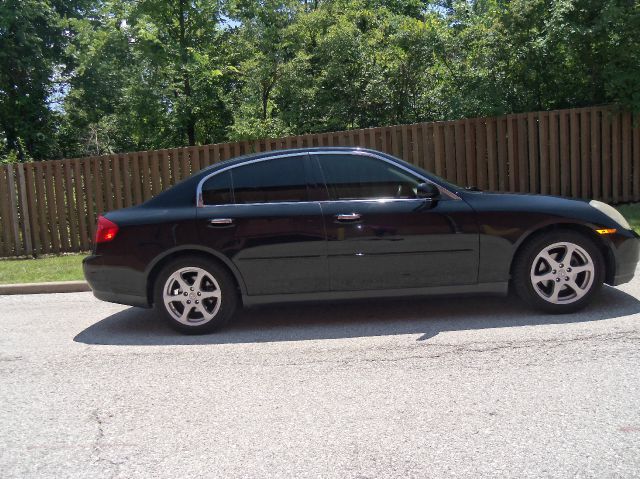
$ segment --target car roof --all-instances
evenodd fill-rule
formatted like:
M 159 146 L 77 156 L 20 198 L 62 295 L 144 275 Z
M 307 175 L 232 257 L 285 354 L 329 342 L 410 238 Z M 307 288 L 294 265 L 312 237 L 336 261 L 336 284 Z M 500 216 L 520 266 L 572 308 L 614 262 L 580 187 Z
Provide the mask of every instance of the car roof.
M 322 146 L 320 147 L 307 147 L 299 148 L 281 149 L 265 152 L 260 152 L 247 154 L 227 160 L 219 162 L 202 169 L 199 173 L 210 171 L 211 172 L 221 168 L 225 168 L 230 166 L 257 159 L 280 156 L 284 154 L 293 154 L 297 153 L 304 154 L 309 153 L 311 154 L 316 151 L 343 153 L 358 151 L 377 154 L 381 154 L 381 152 L 371 149 L 359 147 Z

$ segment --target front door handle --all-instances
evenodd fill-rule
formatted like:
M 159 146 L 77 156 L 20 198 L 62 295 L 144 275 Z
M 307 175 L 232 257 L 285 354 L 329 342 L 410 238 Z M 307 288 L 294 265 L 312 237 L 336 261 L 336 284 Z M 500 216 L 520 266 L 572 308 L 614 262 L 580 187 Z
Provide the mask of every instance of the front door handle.
M 346 213 L 342 214 L 337 214 L 335 217 L 338 222 L 357 222 L 361 220 L 361 214 L 357 213 Z
M 215 227 L 220 227 L 231 226 L 234 224 L 234 220 L 231 218 L 214 218 L 209 220 L 209 225 Z

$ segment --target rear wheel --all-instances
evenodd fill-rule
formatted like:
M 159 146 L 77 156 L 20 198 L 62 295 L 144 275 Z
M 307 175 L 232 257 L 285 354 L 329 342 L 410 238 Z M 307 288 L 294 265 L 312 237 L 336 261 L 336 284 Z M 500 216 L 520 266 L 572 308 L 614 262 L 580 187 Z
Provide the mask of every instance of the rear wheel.
M 236 308 L 238 299 L 234 281 L 228 271 L 213 261 L 198 257 L 187 257 L 176 259 L 165 266 L 157 277 L 154 287 L 154 303 L 156 308 L 175 330 L 189 334 L 199 334 L 212 332 L 226 324 L 232 316 Z
M 573 231 L 557 231 L 536 237 L 524 246 L 517 259 L 513 271 L 513 279 L 515 290 L 521 298 L 535 308 L 552 313 L 568 313 L 576 311 L 585 307 L 601 287 L 604 279 L 605 267 L 603 256 L 593 241 L 583 235 Z

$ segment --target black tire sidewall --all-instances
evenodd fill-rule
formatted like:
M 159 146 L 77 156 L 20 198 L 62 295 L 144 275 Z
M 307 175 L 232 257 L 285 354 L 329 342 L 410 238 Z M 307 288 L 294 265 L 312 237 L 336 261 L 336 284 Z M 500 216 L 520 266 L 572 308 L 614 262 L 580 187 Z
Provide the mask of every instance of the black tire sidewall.
M 601 288 L 605 275 L 605 263 L 602 253 L 593 240 L 578 232 L 567 230 L 560 230 L 549 233 L 538 235 L 527 243 L 516 259 L 513 272 L 513 278 L 514 288 L 519 297 L 531 306 L 535 308 L 549 313 L 560 314 L 572 313 L 581 309 L 587 305 Z M 581 247 L 590 255 L 594 265 L 594 280 L 589 291 L 579 300 L 569 304 L 555 304 L 547 302 L 536 293 L 530 278 L 530 272 L 532 264 L 537 255 L 547 246 L 561 242 L 571 242 Z
M 187 334 L 203 334 L 213 332 L 228 323 L 237 308 L 238 300 L 238 293 L 234 280 L 228 271 L 214 261 L 198 256 L 177 258 L 165 265 L 157 276 L 153 287 L 154 305 L 155 309 L 168 323 L 174 329 Z M 197 267 L 203 269 L 212 275 L 217 281 L 221 291 L 221 304 L 218 312 L 214 318 L 206 323 L 190 326 L 181 323 L 174 319 L 164 305 L 163 294 L 163 288 L 168 278 L 176 271 L 186 267 Z

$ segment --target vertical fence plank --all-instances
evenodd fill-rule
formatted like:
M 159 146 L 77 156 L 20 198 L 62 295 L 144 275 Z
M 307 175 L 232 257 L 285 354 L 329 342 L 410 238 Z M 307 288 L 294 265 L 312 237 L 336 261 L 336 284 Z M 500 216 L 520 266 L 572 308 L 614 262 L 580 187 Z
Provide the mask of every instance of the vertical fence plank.
M 219 145 L 214 145 L 213 150 L 213 162 L 216 163 L 220 162 L 221 161 L 220 154 L 220 149 Z M 269 141 L 268 144 L 269 144 L 269 148 L 271 148 L 271 141 Z
M 198 172 L 202 168 L 201 161 L 200 148 L 196 147 L 192 147 L 189 149 L 190 153 L 191 165 L 191 169 L 192 173 Z M 243 143 L 245 149 L 244 154 L 250 153 L 248 142 Z
M 146 201 L 150 199 L 152 195 L 151 192 L 151 184 L 149 164 L 149 152 L 144 150 L 141 154 L 142 159 L 140 168 L 141 168 L 142 187 L 143 201 Z M 173 153 L 177 154 L 177 150 Z
M 508 182 L 507 182 L 509 191 L 517 192 L 518 186 L 518 179 L 517 146 L 517 141 L 514 124 L 515 120 L 515 115 L 507 115 L 506 120 L 507 153 L 507 168 Z
M 64 176 L 64 184 L 66 196 L 65 198 L 65 208 L 68 221 L 70 244 L 70 250 L 76 252 L 80 250 L 80 236 L 78 230 L 78 219 L 80 208 L 76 201 L 76 196 L 73 181 L 73 174 L 71 160 L 61 160 Z
M 580 165 L 581 173 L 581 196 L 584 198 L 591 198 L 591 166 L 589 162 L 590 156 L 590 112 L 586 109 L 582 109 L 580 112 L 580 135 L 581 167 Z
M 91 173 L 91 167 L 93 163 L 89 157 L 82 160 L 82 165 L 87 202 L 88 227 L 90 240 L 90 244 L 92 243 L 95 237 L 98 210 L 95 191 Z
M 434 139 L 435 171 L 436 175 L 445 177 L 445 150 L 443 124 L 441 123 L 436 123 L 434 126 Z
M 103 183 L 106 211 L 112 211 L 115 207 L 115 203 L 113 171 L 113 156 L 107 156 L 102 158 L 103 176 L 104 185 Z
M 23 252 L 22 242 L 20 236 L 19 213 L 18 209 L 17 192 L 15 181 L 15 174 L 14 165 L 10 164 L 6 166 L 9 204 L 9 225 L 14 246 L 15 255 L 21 256 Z
M 33 247 L 31 229 L 31 224 L 30 213 L 28 204 L 27 189 L 27 185 L 25 177 L 24 164 L 20 163 L 16 166 L 17 179 L 18 201 L 19 210 L 21 214 L 21 222 L 20 222 L 22 237 L 22 243 L 24 246 L 24 255 L 33 255 Z
M 488 173 L 488 181 L 489 189 L 493 191 L 497 190 L 499 187 L 498 175 L 497 134 L 497 122 L 495 118 L 488 118 L 486 124 L 486 143 L 487 151 Z
M 539 193 L 539 165 L 538 142 L 538 123 L 536 115 L 533 113 L 529 113 L 527 117 L 527 127 L 529 166 L 529 191 L 533 193 Z
M 380 142 L 380 146 L 379 148 L 380 150 L 386 153 L 390 152 L 387 150 L 389 150 L 387 144 L 387 132 L 388 128 L 384 127 L 379 129 Z
M 455 132 L 454 125 L 450 122 L 446 122 L 444 125 L 445 151 L 445 178 L 453 182 L 457 182 L 457 172 L 455 152 Z
M 621 182 L 621 164 L 620 125 L 620 116 L 617 112 L 612 115 L 611 128 L 611 164 L 612 186 L 612 200 L 616 203 L 620 200 L 621 194 L 620 188 Z
M 175 184 L 181 180 L 181 170 L 178 157 L 178 152 L 177 154 L 178 149 L 174 148 L 167 150 L 169 151 L 171 167 L 172 177 L 173 184 Z M 142 172 L 142 167 L 141 170 Z
M 45 174 L 43 170 L 43 162 L 36 162 L 34 166 L 35 174 L 35 189 L 37 197 L 38 213 L 38 220 L 42 252 L 45 254 L 51 252 L 52 248 L 52 242 L 50 229 L 50 221 L 47 221 L 48 215 L 48 210 L 46 194 L 46 187 Z
M 400 132 L 400 128 L 396 126 L 390 127 L 391 141 L 392 153 L 395 157 L 402 158 L 401 145 Z
M 359 129 L 357 132 L 357 146 L 364 147 L 366 147 L 366 138 L 365 140 L 367 130 L 363 129 Z M 309 141 L 309 145 L 313 145 L 313 138 L 316 136 L 314 135 L 313 134 Z
M 549 117 L 549 177 L 551 194 L 556 195 L 560 195 L 560 184 L 559 171 L 560 167 L 559 162 L 559 113 L 556 111 L 551 111 Z
M 486 120 L 482 119 L 476 119 L 475 124 L 475 134 L 476 146 L 475 157 L 477 160 L 477 186 L 481 189 L 488 189 L 489 187 L 488 183 L 487 160 L 487 141 Z
M 203 155 L 203 168 L 205 168 L 211 165 L 212 164 L 210 152 L 210 148 L 209 144 L 204 146 Z M 259 150 L 262 143 L 258 143 Z
M 89 237 L 87 231 L 87 223 L 88 209 L 86 205 L 86 196 L 85 194 L 83 176 L 81 170 L 82 161 L 79 159 L 73 161 L 74 190 L 76 196 L 78 220 L 79 238 L 81 250 L 85 251 L 89 249 Z
M 142 178 L 140 160 L 140 155 L 137 153 L 130 155 L 132 172 L 133 192 L 133 196 L 134 204 L 138 204 L 142 203 L 143 199 L 142 186 Z
M 97 215 L 101 215 L 105 213 L 104 200 L 104 187 L 105 183 L 102 179 L 102 170 L 100 160 L 98 157 L 92 159 L 92 166 L 94 178 L 94 188 L 95 200 Z
M 564 196 L 570 195 L 571 187 L 571 173 L 570 140 L 569 136 L 570 126 L 570 121 L 569 114 L 566 110 L 559 113 L 559 129 L 560 159 L 560 194 Z
M 541 112 L 539 115 L 539 143 L 540 165 L 540 192 L 543 194 L 548 194 L 550 190 L 549 159 L 549 112 Z
M 113 181 L 112 196 L 114 200 L 114 209 L 119 209 L 123 207 L 124 201 L 122 190 L 122 180 L 120 164 L 120 160 L 118 155 L 114 155 L 110 157 L 111 165 L 111 170 Z
M 601 124 L 602 128 L 602 197 L 605 202 L 609 202 L 611 198 L 612 175 L 611 166 L 611 111 L 604 111 L 602 115 L 602 120 Z
M 46 195 L 47 207 L 49 218 L 49 224 L 51 233 L 52 249 L 54 253 L 59 253 L 61 249 L 60 238 L 61 233 L 58 227 L 56 208 L 56 203 L 54 191 L 54 175 L 53 177 L 54 162 L 45 162 L 45 175 Z
M 419 167 L 424 168 L 425 155 L 423 137 L 422 129 L 422 125 L 416 123 L 415 130 L 412 130 L 412 144 L 414 159 L 414 164 Z
M 129 207 L 133 205 L 133 190 L 132 181 L 131 164 L 129 155 L 124 154 L 119 156 L 119 161 L 121 166 L 123 185 L 123 189 L 124 203 L 125 207 Z
M 413 165 L 419 166 L 422 160 L 421 156 L 420 151 L 422 144 L 420 136 L 420 130 L 418 124 L 411 125 L 410 135 L 411 133 L 411 141 L 410 145 L 411 151 L 411 161 Z
M 54 171 L 55 179 L 54 183 L 55 185 L 56 207 L 59 220 L 58 225 L 60 229 L 60 246 L 61 252 L 68 252 L 70 249 L 69 226 L 67 222 L 67 218 L 65 200 L 65 191 L 63 178 L 64 174 L 62 161 L 58 160 L 54 161 L 55 167 Z
M 577 197 L 580 193 L 580 138 L 579 129 L 580 127 L 578 114 L 576 110 L 570 110 L 570 157 L 571 185 L 570 194 Z
M 592 178 L 591 190 L 593 198 L 598 199 L 602 198 L 601 175 L 601 148 L 600 144 L 601 130 L 601 111 L 594 109 L 591 113 L 590 132 L 591 146 L 590 150 L 591 154 L 591 180 Z
M 467 177 L 466 166 L 466 158 L 465 135 L 464 124 L 462 121 L 458 121 L 453 124 L 453 128 L 455 143 L 455 157 L 456 181 L 458 185 L 468 185 L 466 175 Z
M 497 119 L 497 137 L 498 171 L 498 186 L 501 191 L 505 191 L 508 187 L 507 153 L 507 130 L 506 132 L 507 121 L 507 117 L 501 117 Z
M 423 144 L 425 157 L 424 160 L 424 164 L 426 169 L 431 172 L 435 172 L 436 168 L 435 164 L 436 160 L 434 137 L 435 126 L 433 124 L 431 125 L 423 124 Z
M 466 119 L 464 122 L 464 134 L 465 132 L 464 141 L 465 152 L 466 170 L 466 184 L 472 186 L 478 186 L 477 169 L 477 160 L 475 154 L 476 133 L 475 128 L 475 124 L 472 120 Z
M 25 171 L 25 177 L 27 200 L 27 206 L 29 214 L 29 220 L 32 245 L 32 253 L 35 257 L 42 253 L 42 244 L 41 246 L 38 218 L 41 212 L 40 212 L 37 205 L 37 194 L 35 188 L 35 182 L 34 167 L 33 163 L 28 163 L 24 165 Z
M 11 238 L 11 232 L 9 226 L 10 219 L 9 202 L 9 192 L 7 176 L 8 166 L 4 166 L 0 165 L 0 217 L 2 220 L 2 247 L 3 255 L 8 256 L 12 256 L 14 253 L 13 242 Z
M 188 148 L 181 148 L 177 150 L 179 162 L 181 168 L 181 172 L 182 178 L 186 178 L 190 175 L 191 169 L 191 161 Z M 230 145 L 231 151 L 233 151 L 233 147 L 236 145 Z M 231 153 L 232 156 L 235 153 Z
M 527 135 L 527 118 L 526 114 L 519 114 L 517 118 L 518 154 L 519 190 L 521 192 L 529 192 L 528 169 L 528 162 Z
M 232 156 L 229 143 L 225 143 L 222 150 L 221 155 L 221 160 L 225 161 L 226 160 L 230 159 Z M 288 144 L 287 148 L 291 148 L 291 137 L 287 137 L 287 144 Z
M 171 186 L 171 174 L 169 160 L 169 155 L 167 150 L 164 148 L 161 152 L 161 167 L 162 187 L 164 191 Z M 210 151 L 207 147 L 207 153 Z
M 409 141 L 409 133 L 407 125 L 401 125 L 402 151 L 402 159 L 408 162 L 411 162 L 410 154 Z
M 632 142 L 631 135 L 631 114 L 627 112 L 623 114 L 621 119 L 622 123 L 622 202 L 628 202 L 631 198 L 632 174 L 631 146 Z
M 150 159 L 151 177 L 151 181 L 152 193 L 154 196 L 162 191 L 161 185 L 160 172 L 160 151 L 152 151 Z

